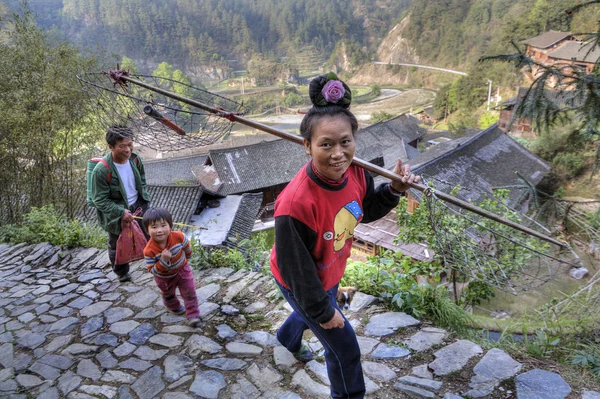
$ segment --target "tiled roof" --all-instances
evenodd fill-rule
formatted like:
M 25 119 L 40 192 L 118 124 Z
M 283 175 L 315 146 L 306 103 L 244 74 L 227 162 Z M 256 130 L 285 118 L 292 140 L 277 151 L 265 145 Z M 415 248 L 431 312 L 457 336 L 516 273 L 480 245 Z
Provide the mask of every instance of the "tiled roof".
M 522 43 L 538 48 L 543 49 L 550 47 L 556 44 L 562 40 L 569 38 L 572 34 L 569 32 L 562 32 L 550 30 L 538 36 L 523 41 Z
M 198 184 L 192 171 L 194 166 L 200 166 L 204 164 L 208 155 L 195 155 L 193 156 L 144 161 L 144 165 L 147 184 L 152 185 L 171 185 L 184 183 L 185 184 Z
M 397 223 L 397 218 L 396 211 L 392 210 L 384 217 L 369 223 L 361 223 L 356 226 L 355 231 L 355 238 L 377 245 L 390 250 L 399 251 L 405 255 L 420 261 L 433 261 L 434 252 L 423 245 L 417 244 L 408 244 L 400 242 L 394 243 L 395 238 L 399 235 L 400 228 Z
M 230 229 L 226 241 L 222 244 L 225 246 L 236 248 L 240 240 L 249 239 L 258 213 L 262 204 L 263 194 L 261 193 L 246 193 L 242 195 L 242 199 Z M 237 248 L 243 251 L 244 248 Z M 235 239 L 235 242 L 229 239 Z
M 430 147 L 424 152 L 419 154 L 418 156 L 411 160 L 410 164 L 413 171 L 420 166 L 438 158 L 460 146 L 464 141 L 468 140 L 468 137 L 462 137 L 456 139 L 439 143 Z
M 282 139 L 241 147 L 216 150 L 211 150 L 209 154 L 216 171 L 223 184 L 218 194 L 227 195 L 248 192 L 289 182 L 309 159 L 301 145 Z
M 151 198 L 150 206 L 155 207 L 161 207 L 170 211 L 173 217 L 173 222 L 188 224 L 199 203 L 203 191 L 201 186 L 195 185 L 148 185 L 147 188 Z M 76 212 L 76 218 L 85 222 L 95 225 L 98 223 L 96 209 L 88 206 L 84 199 L 81 209 Z
M 498 109 L 502 107 L 508 107 L 516 105 L 517 101 L 517 97 L 513 97 L 501 103 L 497 106 L 496 105 L 495 109 Z
M 595 63 L 600 57 L 600 47 L 596 46 L 592 43 L 587 43 L 576 41 L 568 41 L 552 52 L 548 53 L 548 57 L 572 61 L 576 61 L 590 63 Z
M 168 186 L 148 185 L 147 189 L 151 197 L 151 206 L 164 208 L 170 211 L 174 222 L 188 224 L 199 203 L 203 191 L 201 186 L 196 185 L 194 186 L 174 185 Z
M 436 189 L 445 192 L 449 192 L 457 185 L 461 186 L 458 196 L 466 200 L 477 203 L 481 201 L 486 194 L 492 193 L 492 188 L 520 184 L 516 171 L 535 187 L 550 170 L 549 165 L 523 147 L 503 132 L 495 124 L 472 137 L 464 138 L 461 142 L 442 152 L 436 158 L 426 157 L 414 159 L 413 172 L 422 175 L 425 179 L 434 178 Z M 518 198 L 520 191 L 512 190 L 510 200 L 514 201 Z M 449 144 L 453 142 L 439 144 L 433 148 Z M 420 197 L 420 193 L 416 192 L 415 196 Z
M 415 118 L 405 115 L 401 115 L 385 122 L 381 122 L 359 130 L 356 136 L 356 156 L 366 161 L 370 161 L 380 157 L 384 157 L 384 167 L 388 168 L 394 166 L 396 158 L 400 157 L 404 162 L 417 154 L 409 148 L 408 143 L 425 136 L 426 130 L 418 126 L 419 121 Z M 388 165 L 391 159 L 392 164 Z

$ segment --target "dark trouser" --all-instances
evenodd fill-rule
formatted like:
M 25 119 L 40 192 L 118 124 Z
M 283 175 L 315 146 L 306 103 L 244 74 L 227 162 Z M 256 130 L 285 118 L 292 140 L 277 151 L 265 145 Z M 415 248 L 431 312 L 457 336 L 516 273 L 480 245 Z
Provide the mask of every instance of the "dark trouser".
M 195 289 L 195 280 L 191 268 L 187 262 L 176 276 L 169 278 L 160 277 L 155 275 L 154 278 L 157 285 L 160 290 L 164 305 L 169 310 L 173 312 L 178 311 L 182 305 L 176 295 L 176 289 L 179 288 L 179 291 L 184 301 L 187 319 L 197 318 L 200 316 L 197 295 Z
M 360 360 L 360 350 L 355 333 L 349 322 L 345 319 L 344 328 L 323 329 L 319 323 L 312 319 L 302 310 L 290 291 L 278 284 L 284 297 L 294 310 L 277 332 L 278 341 L 291 352 L 296 352 L 300 350 L 303 332 L 309 327 L 325 348 L 325 358 L 328 375 L 331 385 L 330 390 L 332 398 L 361 399 L 365 397 L 365 386 L 362 368 Z M 338 284 L 328 291 L 332 305 L 339 311 L 336 299 Z
M 129 272 L 129 263 L 119 265 L 115 265 L 116 249 L 117 242 L 119 235 L 108 232 L 108 253 L 110 262 L 113 270 L 118 277 L 126 276 Z M 138 208 L 142 208 L 142 213 L 137 216 L 142 216 L 145 211 L 149 208 L 149 203 L 139 196 L 135 204 L 131 205 L 128 209 L 133 213 Z M 135 222 L 137 222 L 148 240 L 149 237 L 140 220 L 138 219 L 134 219 Z

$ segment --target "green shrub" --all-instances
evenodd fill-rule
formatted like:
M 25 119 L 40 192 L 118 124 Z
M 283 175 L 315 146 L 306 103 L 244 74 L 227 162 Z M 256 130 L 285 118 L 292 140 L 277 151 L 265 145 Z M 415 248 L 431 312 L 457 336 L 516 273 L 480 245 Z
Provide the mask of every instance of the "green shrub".
M 554 158 L 552 164 L 556 173 L 564 176 L 567 178 L 571 178 L 576 176 L 583 170 L 585 162 L 581 155 L 574 153 L 558 153 Z
M 52 205 L 48 205 L 41 208 L 34 208 L 28 213 L 24 215 L 22 223 L 11 225 L 7 225 L 0 227 L 0 241 L 15 243 L 27 242 L 33 244 L 48 242 L 53 245 L 65 247 L 88 247 L 105 248 L 107 244 L 107 234 L 99 227 L 95 225 L 91 225 L 72 219 L 67 219 L 60 216 Z
M 475 325 L 472 317 L 459 306 L 454 303 L 450 298 L 447 288 L 443 286 L 421 285 L 423 286 L 414 285 L 411 289 L 406 291 L 397 293 L 392 300 L 393 307 L 410 314 L 419 319 L 425 318 L 432 321 L 437 326 L 448 328 L 461 333 L 465 333 L 470 328 Z
M 478 305 L 483 301 L 495 296 L 493 287 L 489 285 L 484 282 L 478 281 L 471 281 L 461 295 L 461 299 L 464 305 Z
M 340 283 L 341 286 L 354 286 L 360 291 L 367 294 L 381 297 L 389 303 L 397 292 L 409 290 L 417 282 L 416 276 L 420 275 L 428 277 L 433 277 L 437 274 L 438 266 L 430 262 L 421 262 L 415 261 L 399 252 L 386 251 L 382 251 L 381 255 L 369 257 L 367 263 L 351 261 L 349 261 L 343 278 Z
M 192 250 L 193 254 L 190 260 L 190 265 L 197 269 L 215 268 L 228 267 L 237 270 L 244 269 L 258 271 L 262 270 L 266 271 L 269 266 L 268 262 L 270 249 L 268 241 L 268 235 L 265 232 L 244 240 L 231 239 L 232 242 L 237 243 L 237 248 L 204 248 L 198 239 L 191 239 Z
M 287 93 L 283 101 L 283 105 L 286 107 L 291 107 L 296 105 L 300 105 L 304 103 L 303 97 L 293 92 Z
M 480 129 L 485 129 L 499 120 L 499 116 L 497 113 L 493 113 L 488 111 L 484 111 L 478 120 L 478 124 Z
M 581 348 L 571 355 L 569 360 L 571 364 L 580 366 L 586 368 L 590 369 L 597 379 L 600 379 L 600 339 L 596 338 L 595 342 L 582 343 L 578 346 Z
M 369 86 L 371 89 L 371 95 L 373 98 L 378 97 L 381 93 L 381 87 L 377 84 L 373 84 Z
M 377 111 L 372 114 L 371 113 L 370 121 L 373 123 L 383 122 L 388 120 L 394 117 L 395 116 L 391 114 L 384 111 Z

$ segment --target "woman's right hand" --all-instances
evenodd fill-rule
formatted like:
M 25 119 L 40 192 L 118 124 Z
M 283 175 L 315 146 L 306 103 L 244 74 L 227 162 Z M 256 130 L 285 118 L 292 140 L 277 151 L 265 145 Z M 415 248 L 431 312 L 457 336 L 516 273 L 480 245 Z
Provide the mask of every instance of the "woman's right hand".
M 339 328 L 343 328 L 344 326 L 344 319 L 339 310 L 335 309 L 335 311 L 334 315 L 332 319 L 325 323 L 320 323 L 321 327 L 325 329 Z

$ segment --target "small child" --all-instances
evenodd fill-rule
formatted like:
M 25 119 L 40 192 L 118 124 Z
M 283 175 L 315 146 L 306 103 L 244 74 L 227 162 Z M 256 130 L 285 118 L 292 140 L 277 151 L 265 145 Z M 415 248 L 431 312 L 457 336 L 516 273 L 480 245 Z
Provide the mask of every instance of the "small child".
M 161 292 L 164 305 L 171 312 L 178 315 L 186 314 L 186 324 L 192 327 L 199 327 L 201 323 L 199 316 L 199 310 L 193 275 L 187 260 L 192 256 L 191 246 L 185 235 L 179 231 L 172 231 L 173 222 L 171 214 L 165 209 L 159 208 L 150 208 L 144 213 L 143 224 L 146 230 L 151 237 L 144 250 L 144 254 L 147 268 L 154 276 L 155 281 Z M 176 287 L 183 298 L 185 306 L 182 306 L 176 295 Z

